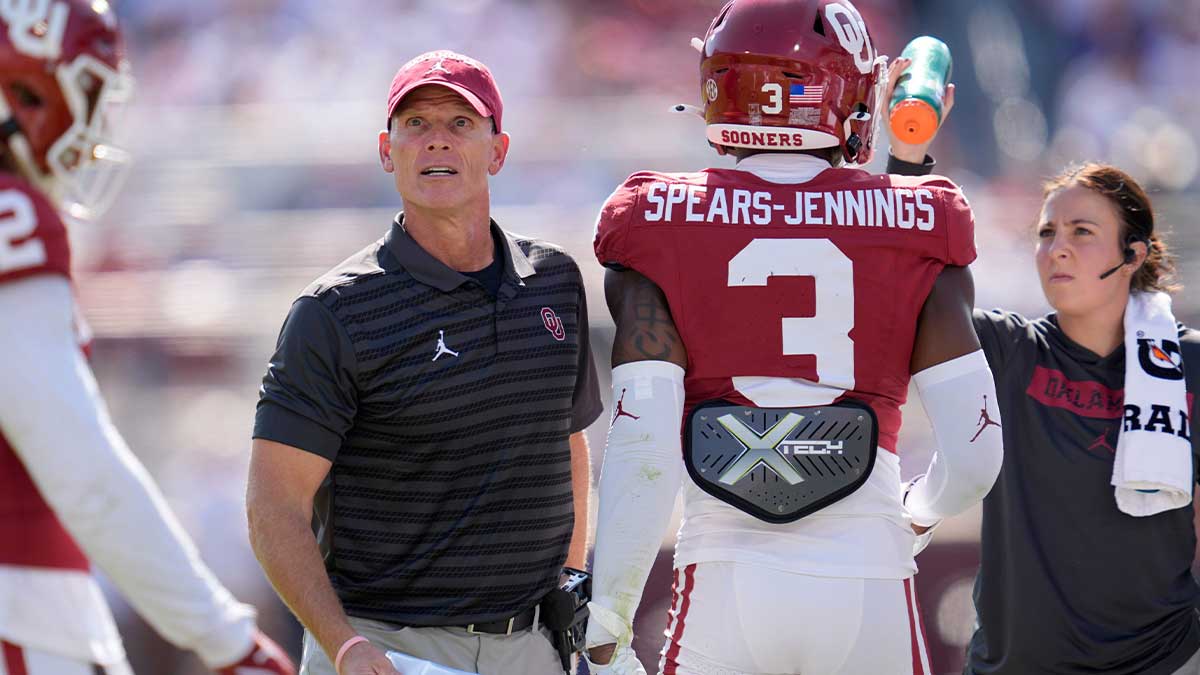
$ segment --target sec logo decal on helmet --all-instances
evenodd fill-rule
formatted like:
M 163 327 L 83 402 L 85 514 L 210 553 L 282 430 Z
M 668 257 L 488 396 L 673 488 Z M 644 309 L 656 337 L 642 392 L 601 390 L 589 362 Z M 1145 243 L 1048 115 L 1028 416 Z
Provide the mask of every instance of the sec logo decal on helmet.
M 1 0 L 0 7 L 0 139 L 9 168 L 31 181 L 68 214 L 80 218 L 95 217 L 112 203 L 129 157 L 113 140 L 116 112 L 127 102 L 133 85 L 114 13 L 106 0 Z
M 885 57 L 878 57 L 863 18 L 849 0 L 733 0 L 724 6 L 709 28 L 703 42 L 693 41 L 701 52 L 702 97 L 708 138 L 715 145 L 770 150 L 841 148 L 840 159 L 847 164 L 864 164 L 870 160 L 874 149 L 876 109 L 886 84 Z M 708 83 L 716 81 L 716 97 Z

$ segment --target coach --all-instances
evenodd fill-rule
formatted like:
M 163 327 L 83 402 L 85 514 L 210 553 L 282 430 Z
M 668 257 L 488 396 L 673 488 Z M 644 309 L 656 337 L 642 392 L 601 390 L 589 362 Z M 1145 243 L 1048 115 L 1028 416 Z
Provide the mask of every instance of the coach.
M 502 97 L 483 63 L 443 50 L 418 56 L 398 70 L 388 96 L 388 129 L 379 133 L 379 157 L 405 204 L 386 235 L 315 281 L 292 305 L 263 382 L 256 417 L 247 501 L 251 543 L 276 591 L 305 625 L 302 674 L 395 674 L 383 651 L 395 650 L 482 675 L 561 673 L 559 660 L 538 622 L 537 604 L 558 582 L 562 566 L 585 567 L 589 454 L 583 431 L 602 411 L 589 345 L 584 287 L 576 263 L 558 247 L 505 231 L 490 218 L 488 177 L 502 170 L 510 140 L 502 129 Z

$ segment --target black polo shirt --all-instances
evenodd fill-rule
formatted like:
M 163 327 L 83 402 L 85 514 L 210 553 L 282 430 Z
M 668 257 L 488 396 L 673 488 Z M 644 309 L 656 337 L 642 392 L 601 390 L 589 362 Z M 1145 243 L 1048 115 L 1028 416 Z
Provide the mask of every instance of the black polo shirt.
M 568 435 L 583 430 L 600 415 L 602 406 L 589 345 L 584 285 L 575 261 L 560 248 L 490 226 L 504 258 L 501 283 L 495 298 L 480 282 L 447 267 L 420 247 L 403 229 L 401 213 L 388 234 L 318 279 L 293 303 L 263 383 L 253 436 L 294 446 L 329 459 L 334 464 L 316 500 L 314 523 L 332 584 L 349 615 L 409 625 L 455 625 L 504 618 L 532 606 L 555 585 L 568 548 L 574 520 Z

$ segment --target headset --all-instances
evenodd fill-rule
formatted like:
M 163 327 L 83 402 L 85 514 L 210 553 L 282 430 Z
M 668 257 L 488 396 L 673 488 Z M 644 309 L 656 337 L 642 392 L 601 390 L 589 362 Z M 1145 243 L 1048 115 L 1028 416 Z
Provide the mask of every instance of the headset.
M 1138 242 L 1146 244 L 1149 249 L 1151 242 L 1148 238 L 1131 232 L 1126 238 L 1125 245 L 1123 251 L 1123 259 L 1121 263 L 1111 269 L 1100 275 L 1101 280 L 1105 279 L 1115 273 L 1122 267 L 1133 263 L 1136 259 L 1136 252 L 1132 247 L 1133 244 Z

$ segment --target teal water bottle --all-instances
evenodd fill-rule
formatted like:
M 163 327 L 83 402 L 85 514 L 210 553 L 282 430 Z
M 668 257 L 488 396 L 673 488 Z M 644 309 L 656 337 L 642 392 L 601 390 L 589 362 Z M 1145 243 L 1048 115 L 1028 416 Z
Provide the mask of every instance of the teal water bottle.
M 907 44 L 900 57 L 911 59 L 912 63 L 900 77 L 889 105 L 889 122 L 894 137 L 905 143 L 917 145 L 928 142 L 936 132 L 941 120 L 946 88 L 949 83 L 952 67 L 952 60 L 949 48 L 939 39 L 929 36 L 919 36 Z

